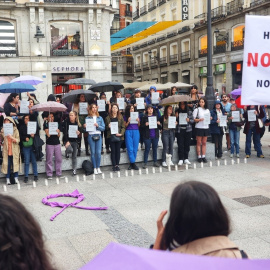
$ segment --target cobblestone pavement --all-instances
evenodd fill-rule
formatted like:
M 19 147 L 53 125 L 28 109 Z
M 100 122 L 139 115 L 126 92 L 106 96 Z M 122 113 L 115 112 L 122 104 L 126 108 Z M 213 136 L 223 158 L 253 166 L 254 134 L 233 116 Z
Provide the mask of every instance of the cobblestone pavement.
M 224 164 L 226 160 L 220 160 L 220 167 L 215 160 L 210 168 L 209 163 L 202 168 L 199 163 L 195 170 L 192 164 L 187 171 L 183 165 L 176 172 L 174 167 L 170 172 L 165 168 L 161 174 L 157 168 L 154 174 L 149 165 L 149 175 L 142 169 L 142 176 L 135 172 L 133 176 L 125 176 L 126 166 L 121 166 L 121 173 L 119 178 L 115 173 L 111 179 L 109 168 L 103 168 L 105 179 L 98 175 L 94 181 L 92 176 L 87 176 L 85 182 L 81 173 L 78 183 L 76 177 L 70 177 L 70 171 L 64 173 L 68 178 L 68 184 L 63 178 L 58 185 L 54 177 L 45 187 L 45 177 L 41 176 L 34 189 L 31 180 L 27 185 L 21 182 L 19 191 L 15 185 L 6 187 L 8 192 L 4 192 L 2 186 L 5 179 L 1 179 L 1 191 L 17 198 L 30 210 L 40 223 L 45 236 L 47 247 L 52 253 L 53 260 L 59 269 L 78 269 L 90 260 L 112 241 L 136 246 L 147 247 L 154 241 L 156 233 L 156 220 L 162 210 L 168 209 L 171 193 L 175 186 L 182 181 L 189 180 L 196 180 L 205 182 L 211 185 L 217 190 L 231 217 L 232 223 L 232 231 L 230 238 L 243 249 L 253 258 L 270 258 L 270 180 L 269 176 L 270 170 L 270 149 L 267 145 L 270 141 L 270 135 L 266 133 L 262 141 L 265 159 L 256 158 L 256 152 L 252 151 L 251 157 L 244 164 L 244 135 L 241 133 L 241 154 L 240 165 L 234 157 L 235 164 L 232 165 L 229 153 L 224 153 L 228 165 Z M 62 212 L 54 221 L 50 221 L 50 217 L 59 210 L 42 204 L 41 199 L 50 194 L 71 192 L 76 189 L 85 195 L 85 200 L 79 205 L 88 206 L 109 206 L 108 210 L 96 211 L 69 208 Z M 53 201 L 70 202 L 74 200 L 70 198 L 58 198 Z

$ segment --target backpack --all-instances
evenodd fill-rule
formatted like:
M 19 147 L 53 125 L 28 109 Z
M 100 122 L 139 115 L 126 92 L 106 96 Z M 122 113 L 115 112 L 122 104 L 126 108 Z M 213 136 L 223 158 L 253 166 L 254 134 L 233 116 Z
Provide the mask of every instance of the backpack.
M 84 170 L 85 174 L 86 175 L 90 175 L 94 173 L 94 170 L 93 165 L 90 160 L 84 160 L 82 164 L 82 169 Z

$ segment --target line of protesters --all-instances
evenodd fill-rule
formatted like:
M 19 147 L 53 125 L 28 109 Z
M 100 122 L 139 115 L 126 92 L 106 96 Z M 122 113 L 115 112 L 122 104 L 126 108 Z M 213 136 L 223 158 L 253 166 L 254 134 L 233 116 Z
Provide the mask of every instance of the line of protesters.
M 175 105 L 167 105 L 163 111 L 159 105 L 160 96 L 154 86 L 150 87 L 149 95 L 145 98 L 141 98 L 141 90 L 135 90 L 134 95 L 130 100 L 123 99 L 121 91 L 116 91 L 111 99 L 107 102 L 105 93 L 100 93 L 99 100 L 104 102 L 102 107 L 96 98 L 87 104 L 86 113 L 81 110 L 80 104 L 86 102 L 85 94 L 79 95 L 76 104 L 65 104 L 68 108 L 67 112 L 61 113 L 53 113 L 43 112 L 42 117 L 44 121 L 43 127 L 46 139 L 46 171 L 48 179 L 52 179 L 54 165 L 57 177 L 62 177 L 62 157 L 60 137 L 63 132 L 62 142 L 66 149 L 65 157 L 72 159 L 72 174 L 77 175 L 77 156 L 81 156 L 81 141 L 84 137 L 86 153 L 91 159 L 94 169 L 94 174 L 101 174 L 101 156 L 103 152 L 103 142 L 105 143 L 106 153 L 110 153 L 113 173 L 120 170 L 121 147 L 124 152 L 126 148 L 130 163 L 128 170 L 138 170 L 136 163 L 137 152 L 140 144 L 142 149 L 145 148 L 144 152 L 143 169 L 147 168 L 149 154 L 152 146 L 153 166 L 157 167 L 161 166 L 157 161 L 157 151 L 160 134 L 163 146 L 162 155 L 162 166 L 174 165 L 172 161 L 167 165 L 167 155 L 173 155 L 173 146 L 176 138 L 178 146 L 178 165 L 190 164 L 189 157 L 190 145 L 196 145 L 198 161 L 206 163 L 206 144 L 208 136 L 212 134 L 212 140 L 215 145 L 215 155 L 216 159 L 222 158 L 222 143 L 223 135 L 227 133 L 227 147 L 230 152 L 230 157 L 239 157 L 239 145 L 240 131 L 243 124 L 246 137 L 246 143 L 245 152 L 248 159 L 251 154 L 251 144 L 252 136 L 258 158 L 263 158 L 260 141 L 266 118 L 264 106 L 249 106 L 239 110 L 233 100 L 229 103 L 227 94 L 222 96 L 222 101 L 216 100 L 213 110 L 209 110 L 206 98 L 198 96 L 198 89 L 195 84 L 190 91 L 192 102 L 181 102 Z M 28 181 L 30 161 L 33 165 L 34 181 L 38 181 L 37 161 L 42 160 L 42 146 L 43 142 L 39 135 L 40 125 L 37 112 L 32 111 L 31 107 L 38 102 L 34 94 L 28 95 L 29 106 L 29 114 L 20 114 L 19 94 L 11 94 L 4 105 L 4 110 L 6 117 L 3 121 L 4 125 L 0 134 L 3 146 L 3 161 L 1 170 L 6 176 L 6 182 L 10 185 L 10 173 L 14 174 L 15 182 L 18 182 L 18 173 L 22 157 L 24 161 L 25 172 L 24 181 Z M 49 95 L 48 101 L 57 101 L 53 95 Z M 4 131 L 9 127 L 13 130 L 9 135 Z M 30 129 L 31 122 L 36 128 Z M 120 103 L 118 99 L 122 99 L 124 104 Z

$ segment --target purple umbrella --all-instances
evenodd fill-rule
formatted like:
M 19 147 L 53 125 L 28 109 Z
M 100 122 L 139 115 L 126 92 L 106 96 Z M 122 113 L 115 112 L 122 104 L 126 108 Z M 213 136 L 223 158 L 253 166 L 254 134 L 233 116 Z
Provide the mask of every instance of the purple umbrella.
M 163 251 L 159 251 L 130 246 L 114 243 L 110 243 L 106 248 L 91 261 L 88 264 L 81 268 L 81 270 L 117 270 L 121 269 L 130 270 L 162 270 L 167 269 L 171 270 L 182 269 L 187 269 L 228 270 L 237 270 L 241 269 L 250 270 L 256 269 L 265 270 L 270 270 L 270 260 L 263 260 L 235 259 L 221 258 L 206 256 L 199 256 Z
M 31 109 L 33 111 L 48 111 L 53 113 L 56 112 L 63 112 L 67 110 L 67 107 L 64 105 L 60 103 L 53 101 L 49 101 L 47 102 L 41 103 L 33 106 Z
M 229 94 L 231 94 L 233 98 L 235 98 L 240 95 L 241 95 L 242 88 L 237 88 L 239 89 L 235 89 Z
M 12 82 L 19 82 L 28 84 L 33 85 L 37 85 L 43 82 L 43 80 L 38 77 L 33 76 L 29 75 L 23 75 L 25 76 L 21 76 L 16 78 L 11 81 Z

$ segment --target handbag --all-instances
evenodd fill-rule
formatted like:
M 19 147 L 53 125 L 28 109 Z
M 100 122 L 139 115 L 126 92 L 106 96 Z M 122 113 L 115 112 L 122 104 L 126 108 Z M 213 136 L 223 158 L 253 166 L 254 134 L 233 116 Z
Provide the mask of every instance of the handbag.
M 33 139 L 31 136 L 28 141 L 23 141 L 23 146 L 26 147 L 31 147 L 33 144 Z
M 111 142 L 120 142 L 121 141 L 121 137 L 117 136 L 114 134 L 112 134 L 110 138 Z
M 264 126 L 262 119 L 258 118 L 258 120 L 259 128 L 263 128 Z
M 93 141 L 98 141 L 100 139 L 100 135 L 93 135 L 92 138 Z

